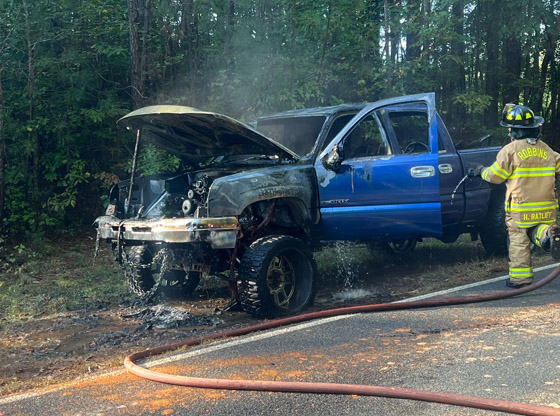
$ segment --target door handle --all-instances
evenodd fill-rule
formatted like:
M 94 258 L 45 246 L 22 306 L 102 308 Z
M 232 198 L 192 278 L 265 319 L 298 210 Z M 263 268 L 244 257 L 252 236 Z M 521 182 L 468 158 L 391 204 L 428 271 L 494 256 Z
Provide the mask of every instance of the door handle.
M 435 176 L 435 168 L 432 166 L 415 166 L 417 167 L 412 167 L 410 170 L 411 176 L 414 178 L 425 178 Z
M 442 174 L 449 174 L 453 172 L 453 168 L 451 164 L 440 164 L 439 166 L 438 164 L 439 172 Z

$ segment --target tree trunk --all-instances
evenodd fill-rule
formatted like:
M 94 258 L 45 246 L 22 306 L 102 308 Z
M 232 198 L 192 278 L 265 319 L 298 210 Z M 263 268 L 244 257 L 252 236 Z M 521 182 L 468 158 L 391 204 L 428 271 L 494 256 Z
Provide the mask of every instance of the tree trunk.
M 29 192 L 33 210 L 36 214 L 40 212 L 40 163 L 40 143 L 37 129 L 34 124 L 35 118 L 35 91 L 36 69 L 36 44 L 32 39 L 30 19 L 29 11 L 27 2 L 24 0 L 22 4 L 24 10 L 26 43 L 27 63 L 27 75 L 28 119 L 29 123 L 28 130 L 31 144 L 32 172 L 30 179 L 31 184 Z
M 319 83 L 322 83 L 324 79 L 325 65 L 325 61 L 326 51 L 328 44 L 328 40 L 330 36 L 331 14 L 332 10 L 332 6 L 330 0 L 327 6 L 327 21 L 325 33 L 323 41 L 323 45 L 322 49 L 320 67 L 320 76 Z
M 146 100 L 145 88 L 148 36 L 150 18 L 151 0 L 128 0 L 129 24 L 129 42 L 131 66 L 131 87 L 132 107 L 135 109 L 143 106 Z M 142 5 L 142 17 L 140 14 L 140 5 Z M 142 41 L 140 38 L 140 32 L 142 32 Z
M 540 99 L 539 108 L 542 108 L 542 99 L 546 86 L 547 78 L 549 69 L 549 65 L 553 65 L 554 64 L 553 60 L 555 52 L 557 48 L 558 40 L 560 36 L 560 15 L 557 15 L 554 29 L 547 38 L 546 49 L 541 68 L 540 89 Z
M 408 4 L 409 6 L 410 13 L 408 17 L 408 23 L 406 36 L 407 40 L 406 45 L 406 61 L 413 61 L 419 58 L 421 52 L 419 31 L 420 33 L 419 21 L 421 20 L 420 9 L 420 0 L 409 0 Z
M 431 4 L 431 0 L 423 0 L 422 8 L 423 18 L 423 27 L 428 31 L 430 24 Z M 432 52 L 433 46 L 430 41 L 425 35 L 424 40 L 423 50 L 422 51 L 424 59 L 429 59 Z
M 230 0 L 226 7 L 225 37 L 224 40 L 224 59 L 225 81 L 225 85 L 223 91 L 223 102 L 224 106 L 223 110 L 227 114 L 231 114 L 233 109 L 233 91 L 232 87 L 233 83 L 233 76 L 235 68 L 235 62 L 232 42 L 235 28 L 235 1 Z
M 232 42 L 235 25 L 234 14 L 235 16 L 235 5 L 234 1 L 230 0 L 227 6 L 226 11 L 225 41 L 224 42 L 224 52 L 226 63 L 231 64 L 231 58 Z
M 386 73 L 386 92 L 390 97 L 392 90 L 392 70 L 391 45 L 391 38 L 389 22 L 389 5 L 388 0 L 384 0 L 384 24 L 385 46 L 385 51 Z
M 486 112 L 485 123 L 488 128 L 493 128 L 497 127 L 499 119 L 498 99 L 499 93 L 499 81 L 498 77 L 500 73 L 499 66 L 499 45 L 500 11 L 502 4 L 495 0 L 487 3 L 486 18 L 487 57 L 486 68 L 486 75 L 485 94 L 491 96 L 491 102 Z
M 298 58 L 296 55 L 296 41 L 298 34 L 298 25 L 296 21 L 296 15 L 297 9 L 299 2 L 294 0 L 291 8 L 291 12 L 292 16 L 290 20 L 291 24 L 291 40 L 290 63 L 290 91 L 295 88 L 296 80 L 296 59 Z
M 503 95 L 504 103 L 517 103 L 519 98 L 520 91 L 515 82 L 520 79 L 521 73 L 521 56 L 522 58 L 521 44 L 515 35 L 511 35 L 504 43 L 504 76 Z
M 5 205 L 5 197 L 6 183 L 5 179 L 6 157 L 6 144 L 4 130 L 4 110 L 3 105 L 4 99 L 3 95 L 2 72 L 3 68 L 0 65 L 0 240 L 3 233 L 3 225 Z
M 142 32 L 142 42 L 140 60 L 140 79 L 139 81 L 141 88 L 140 90 L 142 98 L 142 105 L 144 105 L 146 100 L 146 86 L 147 64 L 147 56 L 148 38 L 150 25 L 151 15 L 151 0 L 144 0 Z
M 533 55 L 531 73 L 531 79 L 534 86 L 532 89 L 532 93 L 530 97 L 530 101 L 526 104 L 539 114 L 542 101 L 542 97 L 543 91 L 540 90 L 540 86 L 539 82 L 541 73 L 540 72 L 540 67 L 541 51 L 535 48 Z
M 473 85 L 476 91 L 480 91 L 479 90 L 481 83 L 480 76 L 481 78 L 481 66 L 480 59 L 481 53 L 480 46 L 482 43 L 481 17 L 480 6 L 477 6 L 476 11 L 477 15 L 475 20 L 475 24 L 476 40 L 474 54 L 475 58 L 474 61 L 474 69 L 472 73 Z
M 457 58 L 451 60 L 449 79 L 449 89 L 445 100 L 449 113 L 449 117 L 452 123 L 456 125 L 465 119 L 465 110 L 463 106 L 452 101 L 454 97 L 465 92 L 466 88 L 465 81 L 465 69 L 466 63 L 464 59 L 464 45 L 463 36 L 464 2 L 460 0 L 453 5 L 452 11 L 454 32 L 454 38 L 450 44 L 450 51 L 452 56 Z
M 129 26 L 129 44 L 131 72 L 131 89 L 132 105 L 133 109 L 139 108 L 142 102 L 141 98 L 140 75 L 139 45 L 138 22 L 138 7 L 137 0 L 128 0 Z
M 6 189 L 6 167 L 7 163 L 6 144 L 6 136 L 4 130 L 4 99 L 3 74 L 3 66 L 0 61 L 0 240 L 4 230 L 4 226 L 3 228 L 5 213 Z M 9 49 L 8 40 L 14 30 L 18 25 L 17 23 L 21 8 L 18 8 L 17 13 L 13 15 L 12 29 L 10 29 L 4 38 L 2 43 L 0 46 L 0 56 L 4 55 Z
M 189 97 L 193 105 L 197 102 L 196 98 L 195 89 L 197 70 L 197 50 L 196 46 L 197 42 L 197 21 L 194 0 L 184 0 L 182 4 L 182 11 L 181 30 L 183 43 L 181 48 L 186 52 L 187 76 L 187 97 Z

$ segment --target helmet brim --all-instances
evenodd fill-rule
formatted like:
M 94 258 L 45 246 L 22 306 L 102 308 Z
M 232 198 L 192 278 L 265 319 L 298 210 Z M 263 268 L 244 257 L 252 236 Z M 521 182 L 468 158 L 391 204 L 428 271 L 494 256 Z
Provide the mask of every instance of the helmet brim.
M 534 116 L 533 123 L 530 125 L 518 125 L 507 123 L 502 120 L 499 124 L 503 127 L 507 127 L 525 129 L 531 129 L 535 128 L 544 123 L 544 118 L 540 116 Z

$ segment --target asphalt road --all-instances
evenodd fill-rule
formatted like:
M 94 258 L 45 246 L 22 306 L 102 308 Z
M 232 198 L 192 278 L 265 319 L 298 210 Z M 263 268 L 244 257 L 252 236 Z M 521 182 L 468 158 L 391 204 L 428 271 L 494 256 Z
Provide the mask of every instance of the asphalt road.
M 546 286 L 519 297 L 486 303 L 439 308 L 351 315 L 315 321 L 235 339 L 217 342 L 153 360 L 146 365 L 166 372 L 200 377 L 292 381 L 307 381 L 390 386 L 462 394 L 560 408 L 560 278 Z M 332 415 L 493 415 L 501 413 L 417 401 L 371 397 L 284 393 L 252 392 L 195 389 L 154 383 L 123 372 L 85 379 L 54 388 L 0 399 L 0 415 Z M 503 280 L 494 279 L 439 297 L 488 293 L 506 288 Z M 552 269 L 537 272 L 537 279 L 546 276 Z

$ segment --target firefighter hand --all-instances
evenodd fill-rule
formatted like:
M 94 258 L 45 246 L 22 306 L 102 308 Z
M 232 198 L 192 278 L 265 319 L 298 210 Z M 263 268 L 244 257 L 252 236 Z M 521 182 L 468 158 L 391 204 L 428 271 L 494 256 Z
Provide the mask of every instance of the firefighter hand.
M 477 177 L 481 176 L 482 173 L 484 169 L 485 168 L 481 165 L 474 168 L 469 168 L 467 172 L 467 176 L 471 178 Z

